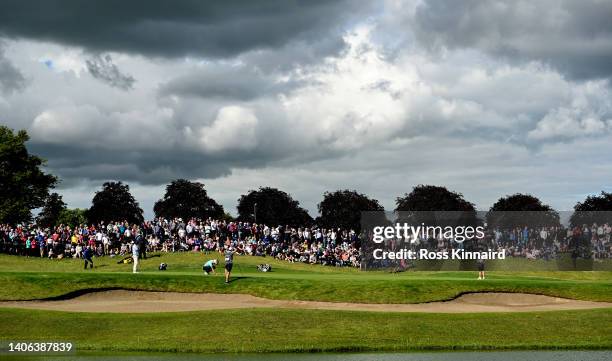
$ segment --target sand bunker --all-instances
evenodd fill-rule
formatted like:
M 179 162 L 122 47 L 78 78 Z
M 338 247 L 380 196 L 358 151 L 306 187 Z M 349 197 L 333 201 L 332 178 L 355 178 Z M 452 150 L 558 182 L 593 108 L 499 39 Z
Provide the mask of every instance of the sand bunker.
M 450 301 L 415 304 L 376 304 L 273 300 L 242 294 L 210 294 L 113 290 L 88 293 L 71 299 L 47 301 L 18 301 L 0 302 L 0 307 L 9 307 L 79 312 L 141 313 L 154 312 L 173 312 L 226 309 L 265 308 L 312 309 L 393 312 L 461 313 L 490 312 L 521 312 L 563 310 L 574 310 L 612 307 L 612 303 L 573 300 L 540 295 L 513 293 L 476 293 L 466 294 Z

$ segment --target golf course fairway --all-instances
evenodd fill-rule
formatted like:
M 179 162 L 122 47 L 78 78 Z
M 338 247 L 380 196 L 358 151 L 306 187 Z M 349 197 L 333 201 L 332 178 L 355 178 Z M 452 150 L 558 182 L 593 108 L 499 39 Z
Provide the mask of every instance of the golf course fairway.
M 201 270 L 201 263 L 217 254 L 183 253 L 150 257 L 142 262 L 142 273 L 130 274 L 130 265 L 118 264 L 116 258 L 95 258 L 96 266 L 93 270 L 83 270 L 80 260 L 51 260 L 0 255 L 0 301 L 46 300 L 50 302 L 62 302 L 100 291 L 121 292 L 140 291 L 171 292 L 178 301 L 181 293 L 198 294 L 242 295 L 281 302 L 279 307 L 226 309 L 220 307 L 208 310 L 181 312 L 130 312 L 126 313 L 58 311 L 44 309 L 7 307 L 4 301 L 0 307 L 0 339 L 5 340 L 68 340 L 75 343 L 78 351 L 157 352 L 278 352 L 367 351 L 535 349 L 612 349 L 612 309 L 601 302 L 612 302 L 612 273 L 604 271 L 566 272 L 549 270 L 547 264 L 534 262 L 526 272 L 496 271 L 488 272 L 486 280 L 477 280 L 475 272 L 453 271 L 363 272 L 351 269 L 285 263 L 267 258 L 236 257 L 233 282 L 225 285 L 220 275 L 205 276 Z M 284 307 L 282 302 L 312 301 L 321 303 L 386 304 L 390 306 L 453 300 L 483 292 L 531 294 L 597 303 L 598 308 L 577 310 L 506 312 L 388 312 L 385 308 L 373 312 L 360 310 Z M 257 272 L 256 265 L 264 262 L 273 265 L 270 273 Z M 160 262 L 168 263 L 168 270 L 163 272 L 156 269 Z

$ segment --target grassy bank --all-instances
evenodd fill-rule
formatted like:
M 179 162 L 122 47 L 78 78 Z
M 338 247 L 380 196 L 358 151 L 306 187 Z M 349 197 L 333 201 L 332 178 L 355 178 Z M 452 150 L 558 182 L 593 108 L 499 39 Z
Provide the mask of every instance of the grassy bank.
M 518 272 L 490 272 L 487 281 L 477 281 L 474 272 L 443 271 L 433 272 L 407 272 L 396 274 L 381 272 L 360 272 L 356 270 L 298 264 L 289 264 L 268 259 L 264 260 L 273 264 L 273 273 L 260 273 L 255 270 L 255 265 L 265 259 L 251 257 L 238 257 L 234 273 L 236 280 L 228 285 L 224 284 L 220 276 L 204 277 L 200 267 L 206 257 L 198 254 L 172 254 L 143 261 L 143 272 L 136 275 L 130 274 L 131 265 L 117 264 L 115 259 L 106 258 L 96 259 L 96 269 L 84 271 L 79 260 L 52 260 L 5 256 L 0 256 L 0 300 L 38 299 L 58 296 L 85 289 L 119 288 L 158 291 L 233 293 L 241 293 L 275 299 L 337 301 L 375 303 L 413 303 L 451 299 L 464 292 L 498 291 L 503 292 L 523 292 L 577 299 L 612 302 L 612 272 L 556 272 L 550 271 Z M 169 264 L 169 270 L 165 272 L 157 271 L 157 265 L 162 261 Z
M 612 349 L 612 311 L 601 310 L 504 314 L 415 314 L 255 309 L 251 310 L 153 314 L 129 314 L 125 315 L 92 314 L 6 309 L 0 309 L 0 338 L 14 340 L 72 340 L 79 350 L 113 351 L 182 352 L 288 352 L 445 350 L 532 349 Z

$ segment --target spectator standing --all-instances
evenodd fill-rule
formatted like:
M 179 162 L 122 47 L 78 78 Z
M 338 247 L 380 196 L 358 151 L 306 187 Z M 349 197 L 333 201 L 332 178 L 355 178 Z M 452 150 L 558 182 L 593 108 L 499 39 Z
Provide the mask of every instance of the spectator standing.
M 133 269 L 133 273 L 139 273 L 139 262 L 140 250 L 140 246 L 138 242 L 134 242 L 132 246 Z

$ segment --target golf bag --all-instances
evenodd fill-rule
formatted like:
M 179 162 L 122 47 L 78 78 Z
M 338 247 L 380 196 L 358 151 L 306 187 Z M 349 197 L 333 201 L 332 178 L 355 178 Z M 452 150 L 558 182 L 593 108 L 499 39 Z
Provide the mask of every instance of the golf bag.
M 119 264 L 128 264 L 133 263 L 133 258 L 132 256 L 129 256 L 125 257 L 116 263 Z

